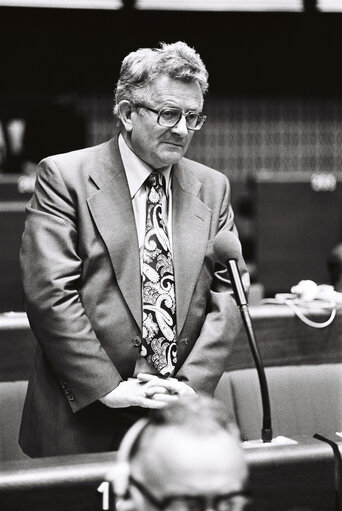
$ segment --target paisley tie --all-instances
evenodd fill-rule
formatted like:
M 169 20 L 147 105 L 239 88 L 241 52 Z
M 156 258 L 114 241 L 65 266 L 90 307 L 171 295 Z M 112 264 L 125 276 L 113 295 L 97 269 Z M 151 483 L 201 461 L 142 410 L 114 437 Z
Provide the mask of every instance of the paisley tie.
M 167 376 L 173 373 L 177 358 L 176 331 L 176 315 L 175 292 L 173 263 L 167 229 L 162 216 L 162 202 L 165 195 L 163 186 L 165 182 L 163 174 L 156 172 L 152 172 L 146 181 L 150 189 L 148 196 L 146 208 L 146 226 L 142 270 L 142 285 L 143 317 L 142 342 L 141 355 L 145 357 L 150 364 L 155 367 L 161 375 Z

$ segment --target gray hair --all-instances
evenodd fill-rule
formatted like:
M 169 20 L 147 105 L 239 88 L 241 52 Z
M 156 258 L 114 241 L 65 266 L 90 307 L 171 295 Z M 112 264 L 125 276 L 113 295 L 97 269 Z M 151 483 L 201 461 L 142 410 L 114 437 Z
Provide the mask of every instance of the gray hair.
M 123 60 L 115 92 L 115 99 L 114 114 L 117 115 L 118 105 L 122 100 L 127 100 L 133 103 L 141 101 L 142 91 L 147 92 L 150 85 L 153 80 L 160 75 L 167 75 L 172 78 L 181 80 L 185 82 L 198 82 L 203 95 L 207 92 L 208 86 L 208 73 L 204 64 L 198 53 L 184 42 L 179 41 L 172 44 L 160 43 L 160 48 L 142 48 L 128 54 Z
M 141 444 L 145 444 L 145 437 L 147 442 L 159 430 L 170 427 L 180 427 L 183 431 L 188 430 L 199 436 L 203 436 L 215 434 L 224 431 L 230 434 L 235 438 L 238 433 L 238 429 L 234 419 L 226 409 L 222 403 L 215 399 L 202 395 L 197 395 L 196 398 L 181 398 L 177 401 L 160 410 L 150 410 L 149 419 L 145 422 L 145 426 L 141 427 L 139 432 L 130 448 L 129 458 L 133 458 L 140 449 Z M 148 430 L 147 434 L 144 433 Z

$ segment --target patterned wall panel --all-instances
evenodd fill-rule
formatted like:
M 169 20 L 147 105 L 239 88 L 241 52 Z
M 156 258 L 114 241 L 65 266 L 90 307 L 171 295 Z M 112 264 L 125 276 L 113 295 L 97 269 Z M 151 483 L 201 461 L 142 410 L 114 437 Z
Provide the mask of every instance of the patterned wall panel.
M 296 99 L 208 98 L 205 104 L 205 110 L 208 116 L 207 122 L 201 132 L 195 134 L 188 156 L 211 166 L 229 175 L 232 179 L 243 180 L 261 170 L 304 173 L 321 172 L 335 172 L 342 169 L 342 99 Z M 78 107 L 85 115 L 87 123 L 87 145 L 99 143 L 111 137 L 116 128 L 111 112 L 113 98 L 93 95 L 79 99 Z

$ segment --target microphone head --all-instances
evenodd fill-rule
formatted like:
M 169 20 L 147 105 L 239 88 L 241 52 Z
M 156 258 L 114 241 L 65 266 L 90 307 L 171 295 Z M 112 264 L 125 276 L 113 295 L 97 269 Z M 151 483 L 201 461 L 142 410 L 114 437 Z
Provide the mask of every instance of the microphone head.
M 223 229 L 215 236 L 213 246 L 214 252 L 216 257 L 221 263 L 226 264 L 228 260 L 233 260 L 238 261 L 242 254 L 241 244 L 236 234 L 235 234 L 227 229 Z

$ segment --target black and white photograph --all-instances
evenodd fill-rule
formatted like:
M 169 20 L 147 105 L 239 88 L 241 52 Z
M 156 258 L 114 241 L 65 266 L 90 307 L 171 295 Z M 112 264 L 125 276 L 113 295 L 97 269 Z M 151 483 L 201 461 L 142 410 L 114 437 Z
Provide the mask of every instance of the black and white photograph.
M 342 68 L 342 0 L 0 0 L 0 511 L 342 511 Z

